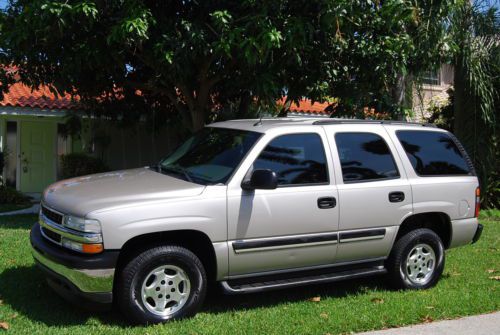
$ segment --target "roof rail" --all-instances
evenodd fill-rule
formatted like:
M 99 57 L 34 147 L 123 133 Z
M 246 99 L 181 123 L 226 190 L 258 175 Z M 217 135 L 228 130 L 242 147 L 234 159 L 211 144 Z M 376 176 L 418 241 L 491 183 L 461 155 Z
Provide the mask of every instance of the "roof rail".
M 428 123 L 409 122 L 405 121 L 391 120 L 376 120 L 354 119 L 327 119 L 323 120 L 318 120 L 313 122 L 314 125 L 318 125 L 341 124 L 385 124 L 408 125 L 414 125 L 426 127 L 436 127 L 436 125 Z

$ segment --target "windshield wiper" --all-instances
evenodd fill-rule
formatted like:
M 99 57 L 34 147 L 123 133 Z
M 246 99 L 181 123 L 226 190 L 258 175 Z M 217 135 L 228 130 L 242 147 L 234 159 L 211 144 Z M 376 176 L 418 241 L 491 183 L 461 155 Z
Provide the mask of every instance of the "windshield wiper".
M 185 180 L 194 183 L 193 179 L 192 178 L 188 172 L 184 169 L 180 167 L 166 166 L 160 165 L 159 163 L 158 168 L 161 171 L 172 172 L 183 176 Z

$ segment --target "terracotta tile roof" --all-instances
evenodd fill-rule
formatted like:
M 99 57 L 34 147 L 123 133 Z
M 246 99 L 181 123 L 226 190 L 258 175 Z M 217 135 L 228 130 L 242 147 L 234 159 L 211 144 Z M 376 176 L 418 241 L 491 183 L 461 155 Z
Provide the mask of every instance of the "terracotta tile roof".
M 77 96 L 72 99 L 71 95 L 67 93 L 61 96 L 57 96 L 51 92 L 47 86 L 42 86 L 37 89 L 33 90 L 29 87 L 21 83 L 15 83 L 10 88 L 8 92 L 4 94 L 4 98 L 0 102 L 0 106 L 20 107 L 29 108 L 56 109 L 76 109 L 79 98 Z M 324 110 L 332 104 L 325 102 L 326 103 L 313 102 L 308 99 L 301 99 L 298 104 L 292 103 L 289 108 L 289 112 L 294 114 L 317 115 L 328 116 L 332 112 Z M 281 105 L 285 104 L 286 96 L 277 101 Z
M 329 116 L 331 113 L 331 111 L 326 111 L 325 109 L 332 104 L 326 102 L 322 103 L 316 102 L 313 103 L 310 99 L 301 99 L 298 104 L 294 102 L 292 102 L 289 108 L 289 112 L 296 114 L 303 114 L 314 115 Z M 282 105 L 286 102 L 286 97 L 284 97 L 278 100 L 278 104 Z
M 67 93 L 63 95 L 57 96 L 51 92 L 47 86 L 42 86 L 37 89 L 33 90 L 29 87 L 20 83 L 15 83 L 10 88 L 8 92 L 4 94 L 4 98 L 0 102 L 0 106 L 20 107 L 50 109 L 76 109 L 78 97 L 72 99 L 71 95 Z

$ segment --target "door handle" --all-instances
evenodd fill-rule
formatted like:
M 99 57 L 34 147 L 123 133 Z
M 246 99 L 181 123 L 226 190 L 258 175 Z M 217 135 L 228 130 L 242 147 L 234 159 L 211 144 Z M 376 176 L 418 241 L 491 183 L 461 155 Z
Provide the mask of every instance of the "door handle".
M 334 197 L 322 197 L 317 200 L 317 202 L 318 208 L 322 209 L 326 209 L 333 208 L 336 206 L 336 198 Z
M 405 196 L 404 192 L 398 191 L 393 192 L 389 193 L 389 201 L 392 202 L 400 202 L 404 201 L 405 197 Z

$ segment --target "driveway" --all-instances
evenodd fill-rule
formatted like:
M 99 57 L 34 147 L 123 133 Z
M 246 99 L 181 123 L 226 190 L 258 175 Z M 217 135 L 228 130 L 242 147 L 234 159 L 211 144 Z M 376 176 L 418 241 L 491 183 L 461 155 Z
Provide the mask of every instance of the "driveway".
M 360 333 L 357 335 L 428 335 L 432 334 L 447 335 L 485 335 L 500 334 L 500 312 L 496 312 L 494 313 L 467 317 L 454 320 L 447 320 L 412 326 L 370 332 Z

